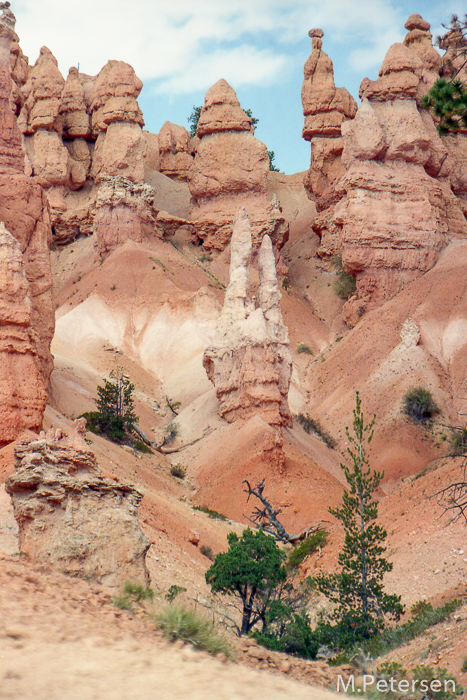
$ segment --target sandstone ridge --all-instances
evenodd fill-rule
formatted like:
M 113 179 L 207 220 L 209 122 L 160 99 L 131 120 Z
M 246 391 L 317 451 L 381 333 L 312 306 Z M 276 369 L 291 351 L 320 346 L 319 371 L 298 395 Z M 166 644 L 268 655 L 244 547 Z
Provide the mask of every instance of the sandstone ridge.
M 20 440 L 15 447 L 16 471 L 6 482 L 6 488 L 12 499 L 15 515 L 19 528 L 19 548 L 34 561 L 76 576 L 88 576 L 110 587 L 117 587 L 128 580 L 147 584 L 149 580 L 144 558 L 151 543 L 140 530 L 137 519 L 137 508 L 142 496 L 135 488 L 103 478 L 94 456 L 84 441 L 85 422 L 82 418 L 74 423 L 69 435 L 53 429 L 40 437 Z

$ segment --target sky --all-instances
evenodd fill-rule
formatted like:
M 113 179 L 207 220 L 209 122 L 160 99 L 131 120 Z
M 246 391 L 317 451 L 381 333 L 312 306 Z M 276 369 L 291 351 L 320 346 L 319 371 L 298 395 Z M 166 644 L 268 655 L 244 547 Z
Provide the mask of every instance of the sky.
M 250 110 L 259 121 L 255 135 L 275 152 L 275 164 L 287 174 L 307 170 L 310 160 L 310 144 L 302 139 L 303 116 L 300 98 L 304 64 L 311 52 L 309 29 L 319 27 L 324 30 L 323 49 L 333 61 L 336 86 L 347 88 L 358 102 L 359 85 L 364 77 L 375 79 L 389 45 L 404 39 L 404 23 L 409 15 L 416 12 L 429 22 L 434 36 L 444 33 L 442 24 L 448 24 L 453 13 L 463 17 L 467 8 L 462 0 L 312 0 L 125 0 L 11 0 L 11 7 L 17 18 L 16 30 L 24 53 L 34 65 L 42 46 L 47 46 L 56 57 L 65 78 L 73 65 L 86 74 L 96 75 L 109 59 L 130 62 L 144 84 L 139 100 L 148 130 L 157 134 L 166 120 L 188 127 L 187 120 L 194 106 L 203 105 L 205 92 L 222 77 L 235 89 L 242 108 Z

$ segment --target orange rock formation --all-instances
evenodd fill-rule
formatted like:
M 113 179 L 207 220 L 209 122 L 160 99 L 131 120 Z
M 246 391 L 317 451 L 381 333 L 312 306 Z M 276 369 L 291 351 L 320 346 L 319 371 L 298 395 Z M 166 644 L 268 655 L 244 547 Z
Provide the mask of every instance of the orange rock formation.
M 429 114 L 419 108 L 419 99 L 427 90 L 440 64 L 433 57 L 429 27 L 419 15 L 412 15 L 408 23 L 409 33 L 404 44 L 394 44 L 385 56 L 377 81 L 363 80 L 360 90 L 362 103 L 354 120 L 346 122 L 342 127 L 344 146 L 342 161 L 347 170 L 339 185 L 347 194 L 336 207 L 332 222 L 342 231 L 343 264 L 346 270 L 356 277 L 357 293 L 347 306 L 347 321 L 353 324 L 365 309 L 380 304 L 400 291 L 411 281 L 433 267 L 442 249 L 448 242 L 448 234 L 462 236 L 467 235 L 467 227 L 462 210 L 442 170 L 447 152 Z
M 24 156 L 21 147 L 21 136 L 10 103 L 12 84 L 10 76 L 10 44 L 17 38 L 14 32 L 14 17 L 9 9 L 2 8 L 3 14 L 0 18 L 0 215 L 1 228 L 0 261 L 2 280 L 0 296 L 1 319 L 0 351 L 0 388 L 1 398 L 0 443 L 15 439 L 24 428 L 40 429 L 47 399 L 46 390 L 53 364 L 50 347 L 54 329 L 54 315 L 49 248 L 51 233 L 46 199 L 38 182 L 24 174 Z
M 341 198 L 344 193 L 335 186 L 345 172 L 345 168 L 341 161 L 343 146 L 341 130 L 342 124 L 355 116 L 357 109 L 356 102 L 345 88 L 336 88 L 334 81 L 332 60 L 322 50 L 322 39 L 324 32 L 320 29 L 311 29 L 309 35 L 312 39 L 312 52 L 304 67 L 304 80 L 302 88 L 302 102 L 305 119 L 302 138 L 312 142 L 312 151 L 310 167 L 304 178 L 304 185 L 309 197 L 316 200 L 319 214 L 313 225 L 313 230 L 321 237 L 321 246 L 318 253 L 321 257 L 330 257 L 340 252 L 340 236 L 332 221 L 333 205 Z
M 197 134 L 200 140 L 189 176 L 189 185 L 193 203 L 192 218 L 198 240 L 203 242 L 205 248 L 223 250 L 230 241 L 235 214 L 239 206 L 244 206 L 250 220 L 254 248 L 259 247 L 264 234 L 268 234 L 278 251 L 288 239 L 288 226 L 277 204 L 269 202 L 267 198 L 267 177 L 269 170 L 269 160 L 266 146 L 254 137 L 250 119 L 243 111 L 233 89 L 225 80 L 219 80 L 207 93 L 198 124 Z

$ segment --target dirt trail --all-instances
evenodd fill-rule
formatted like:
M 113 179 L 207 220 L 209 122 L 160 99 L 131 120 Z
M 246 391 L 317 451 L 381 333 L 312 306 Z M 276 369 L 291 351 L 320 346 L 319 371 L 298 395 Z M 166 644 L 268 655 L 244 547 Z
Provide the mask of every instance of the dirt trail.
M 111 594 L 96 584 L 41 570 L 18 556 L 10 556 L 0 551 L 0 698 L 7 700 L 176 700 L 188 698 L 192 700 L 255 700 L 260 697 L 270 700 L 294 699 L 299 700 L 330 700 L 334 694 L 281 676 L 240 666 L 233 662 L 224 663 L 188 646 L 180 648 L 170 644 L 141 616 L 133 616 L 110 605 Z

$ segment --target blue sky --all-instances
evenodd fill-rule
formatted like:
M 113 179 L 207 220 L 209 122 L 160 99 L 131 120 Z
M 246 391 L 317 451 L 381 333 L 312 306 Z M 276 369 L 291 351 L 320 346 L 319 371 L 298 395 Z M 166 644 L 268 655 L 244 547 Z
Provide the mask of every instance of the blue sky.
M 45 45 L 53 52 L 65 77 L 70 67 L 79 65 L 81 71 L 95 76 L 109 59 L 125 60 L 132 65 L 145 84 L 139 99 L 148 130 L 157 133 L 166 120 L 185 126 L 194 105 L 203 105 L 206 90 L 220 78 L 227 79 L 236 91 L 243 108 L 250 108 L 259 121 L 255 135 L 276 153 L 276 163 L 286 174 L 308 169 L 311 145 L 301 138 L 303 120 L 300 96 L 304 63 L 312 50 L 308 29 L 320 26 L 324 31 L 323 49 L 333 59 L 336 85 L 346 87 L 358 101 L 358 88 L 364 76 L 375 79 L 387 49 L 405 36 L 404 22 L 411 13 L 418 12 L 429 22 L 435 36 L 443 31 L 442 23 L 448 24 L 452 13 L 464 14 L 467 8 L 461 0 L 271 0 L 69 0 L 12 0 L 12 8 L 17 17 L 17 30 L 22 48 L 32 64 L 36 61 L 41 46 Z

